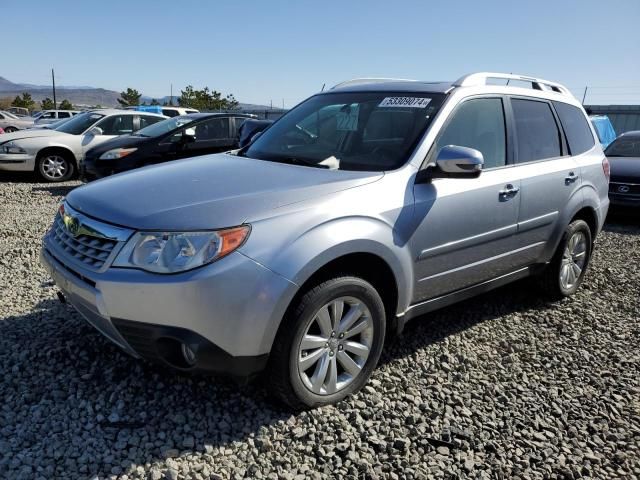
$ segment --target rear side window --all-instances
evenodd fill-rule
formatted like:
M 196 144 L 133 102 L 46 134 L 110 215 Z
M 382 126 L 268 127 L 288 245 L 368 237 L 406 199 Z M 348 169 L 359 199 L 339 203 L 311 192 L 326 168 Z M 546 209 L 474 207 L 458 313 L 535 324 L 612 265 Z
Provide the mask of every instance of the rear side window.
M 168 117 L 174 117 L 179 115 L 179 112 L 175 110 L 171 109 L 163 109 L 162 112 L 162 114 Z
M 548 159 L 561 156 L 560 135 L 551 107 L 548 103 L 533 100 L 511 99 L 515 123 L 517 139 L 517 163 Z
M 484 169 L 502 166 L 506 165 L 505 119 L 502 100 L 497 98 L 479 98 L 463 102 L 454 112 L 451 118 L 440 134 L 436 141 L 435 155 L 443 147 L 449 145 L 468 147 L 478 150 L 483 154 L 484 162 Z
M 571 155 L 577 155 L 585 152 L 591 149 L 595 143 L 592 133 L 585 116 L 579 108 L 562 102 L 553 102 L 564 130 L 568 142 Z
M 63 118 L 70 118 L 71 116 L 70 112 L 58 112 L 58 118 L 62 119 Z
M 158 122 L 164 120 L 164 119 L 160 117 L 150 116 L 140 116 L 139 123 L 139 128 L 141 129 Z

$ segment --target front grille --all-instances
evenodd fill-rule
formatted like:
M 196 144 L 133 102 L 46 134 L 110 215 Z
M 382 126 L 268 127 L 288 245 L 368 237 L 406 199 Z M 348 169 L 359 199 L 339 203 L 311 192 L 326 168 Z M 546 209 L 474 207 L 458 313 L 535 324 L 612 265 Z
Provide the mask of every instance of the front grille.
M 76 236 L 71 235 L 66 228 L 63 221 L 62 216 L 58 213 L 51 231 L 50 238 L 57 248 L 68 256 L 89 269 L 98 271 L 103 267 L 116 246 L 118 242 L 110 239 L 100 238 L 84 234 Z
M 631 195 L 640 195 L 640 184 L 638 184 L 636 179 L 636 183 L 612 182 L 610 182 L 609 187 L 609 192 L 614 194 Z M 621 191 L 621 186 L 622 188 L 623 191 Z

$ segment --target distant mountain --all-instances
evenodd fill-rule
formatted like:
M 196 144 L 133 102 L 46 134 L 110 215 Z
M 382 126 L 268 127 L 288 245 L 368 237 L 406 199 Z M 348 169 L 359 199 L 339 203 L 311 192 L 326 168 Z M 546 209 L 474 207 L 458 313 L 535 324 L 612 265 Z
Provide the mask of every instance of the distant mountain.
M 66 99 L 76 106 L 81 107 L 89 107 L 99 105 L 105 107 L 112 107 L 119 106 L 117 99 L 120 98 L 120 92 L 87 86 L 56 86 L 57 100 L 60 101 Z M 10 97 L 12 98 L 25 92 L 30 93 L 35 102 L 39 102 L 46 98 L 53 98 L 52 87 L 48 86 L 28 84 L 14 83 L 0 76 L 0 98 L 5 97 Z M 244 110 L 254 110 L 259 111 L 270 110 L 279 111 L 282 109 L 261 105 L 240 103 L 240 108 Z M 148 96 L 141 96 L 141 102 L 149 104 L 153 98 Z M 169 102 L 170 96 L 155 99 L 161 104 Z M 173 104 L 177 106 L 177 101 L 178 97 L 173 96 Z

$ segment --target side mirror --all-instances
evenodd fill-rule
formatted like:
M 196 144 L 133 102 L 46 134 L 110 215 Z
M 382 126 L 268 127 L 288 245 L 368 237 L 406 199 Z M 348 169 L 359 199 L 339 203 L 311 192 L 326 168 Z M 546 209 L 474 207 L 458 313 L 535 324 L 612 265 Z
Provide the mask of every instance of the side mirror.
M 435 177 L 467 178 L 475 178 L 479 176 L 484 164 L 483 154 L 478 150 L 471 148 L 453 145 L 448 145 L 441 148 L 436 157 L 436 168 L 432 175 Z
M 183 133 L 181 137 L 181 142 L 185 144 L 194 143 L 196 140 L 196 133 L 194 128 L 188 128 L 183 131 Z
M 98 136 L 103 135 L 103 130 L 99 127 L 92 127 L 87 133 L 92 136 Z

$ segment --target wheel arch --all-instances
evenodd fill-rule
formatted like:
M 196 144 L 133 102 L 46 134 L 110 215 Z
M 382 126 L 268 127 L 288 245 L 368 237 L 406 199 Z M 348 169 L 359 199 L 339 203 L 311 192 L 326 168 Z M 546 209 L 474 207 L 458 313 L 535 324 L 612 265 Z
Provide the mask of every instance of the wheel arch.
M 37 169 L 39 160 L 42 156 L 48 153 L 58 153 L 63 154 L 71 159 L 76 169 L 78 168 L 78 161 L 73 151 L 67 147 L 59 145 L 51 145 L 43 148 L 39 150 L 36 156 L 36 161 L 33 169 Z

